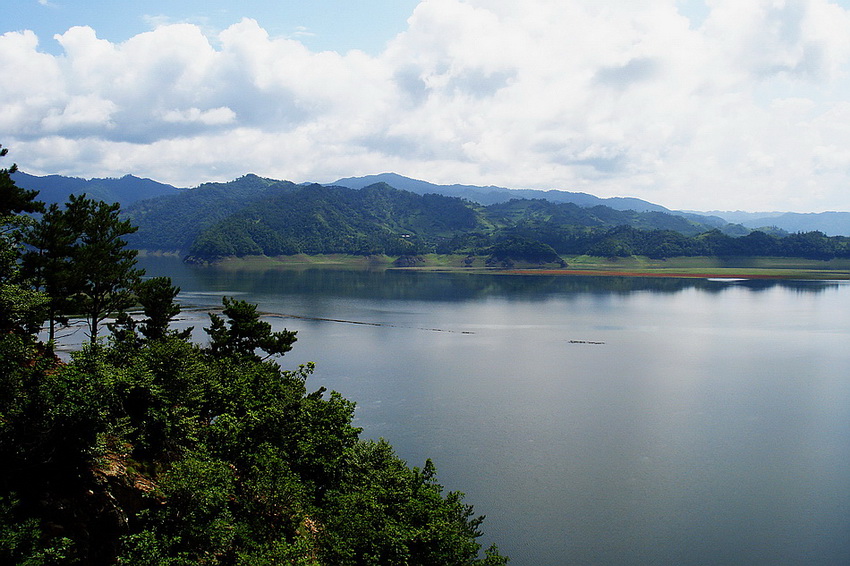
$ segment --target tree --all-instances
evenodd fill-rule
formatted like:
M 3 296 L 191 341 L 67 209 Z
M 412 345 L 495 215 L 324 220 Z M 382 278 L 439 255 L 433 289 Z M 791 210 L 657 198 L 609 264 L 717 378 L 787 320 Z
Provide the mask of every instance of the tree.
M 220 357 L 235 356 L 247 356 L 260 359 L 255 353 L 258 349 L 266 353 L 266 357 L 284 354 L 292 349 L 292 345 L 296 340 L 296 332 L 284 330 L 279 332 L 271 332 L 271 325 L 267 322 L 261 321 L 256 310 L 257 306 L 225 296 L 222 301 L 224 306 L 223 313 L 229 320 L 228 324 L 217 314 L 210 314 L 211 326 L 206 329 L 211 339 L 210 349 L 213 354 Z
M 44 210 L 44 204 L 35 200 L 39 191 L 31 190 L 27 190 L 17 186 L 10 176 L 17 171 L 17 165 L 13 164 L 8 168 L 0 168 L 0 218 L 5 218 L 11 215 L 17 215 L 21 213 L 29 213 L 40 212 Z M 6 156 L 8 152 L 8 148 L 4 148 L 0 144 L 0 157 Z
M 73 270 L 72 280 L 73 298 L 81 313 L 87 317 L 91 343 L 96 343 L 100 323 L 112 313 L 122 311 L 133 304 L 132 288 L 138 283 L 144 271 L 135 268 L 137 251 L 129 249 L 123 237 L 138 230 L 127 220 L 121 220 L 119 216 L 120 205 L 116 203 L 110 205 L 102 201 L 95 201 L 82 196 L 71 195 L 66 208 L 66 214 L 71 227 L 79 236 L 71 251 Z
M 84 346 L 67 365 L 45 358 L 39 365 L 21 364 L 16 388 L 0 388 L 0 558 L 0 564 L 207 564 L 215 566 L 254 564 L 424 565 L 497 566 L 506 562 L 493 547 L 479 559 L 480 520 L 457 492 L 445 493 L 434 477 L 434 466 L 427 461 L 422 471 L 408 468 L 386 443 L 363 442 L 353 422 L 355 405 L 337 393 L 307 392 L 306 382 L 313 364 L 288 372 L 272 361 L 262 361 L 253 350 L 257 343 L 281 352 L 279 339 L 291 344 L 294 333 L 275 333 L 259 321 L 255 306 L 229 299 L 222 318 L 226 348 L 215 353 L 167 332 L 114 356 L 112 345 Z M 170 294 L 169 286 L 162 282 L 154 285 Z
M 360 441 L 349 451 L 348 464 L 336 489 L 328 493 L 318 518 L 326 528 L 326 535 L 320 539 L 322 563 L 377 566 L 411 564 L 465 566 L 475 564 L 487 566 L 504 565 L 507 561 L 494 546 L 488 549 L 482 562 L 477 557 L 480 546 L 475 540 L 480 534 L 479 529 L 484 517 L 474 515 L 472 506 L 463 503 L 463 494 L 459 492 L 443 493 L 443 486 L 437 483 L 434 464 L 428 459 L 423 468 L 408 468 L 385 440 L 375 441 Z
M 10 176 L 18 169 L 14 164 L 9 168 L 0 168 L 0 331 L 4 336 L 10 333 L 18 335 L 28 335 L 36 332 L 44 318 L 46 297 L 32 289 L 21 272 L 20 262 L 24 241 L 24 232 L 31 219 L 24 214 L 43 210 L 43 203 L 36 201 L 37 191 L 27 191 L 17 187 Z M 0 157 L 7 155 L 8 150 L 0 145 Z
M 30 228 L 27 235 L 27 243 L 32 247 L 23 257 L 24 273 L 30 277 L 35 287 L 43 291 L 49 298 L 48 307 L 49 341 L 54 341 L 56 321 L 67 325 L 67 319 L 64 315 L 73 310 L 72 290 L 72 282 L 75 270 L 71 259 L 72 248 L 79 236 L 69 221 L 68 215 L 54 203 L 49 206 L 39 221 Z
M 148 340 L 158 340 L 164 338 L 168 332 L 169 325 L 181 311 L 181 307 L 173 301 L 179 293 L 180 288 L 172 285 L 169 277 L 155 277 L 138 283 L 135 291 L 139 302 L 142 306 L 146 319 L 140 324 L 140 331 Z M 178 334 L 181 338 L 186 339 L 191 335 L 193 328 L 189 328 Z
M 142 305 L 144 318 L 139 320 L 126 311 L 119 312 L 113 322 L 107 325 L 111 333 L 112 353 L 114 359 L 131 359 L 138 349 L 153 341 L 163 341 L 171 337 L 181 341 L 190 339 L 194 326 L 179 332 L 169 330 L 169 325 L 176 315 L 181 312 L 181 308 L 174 300 L 179 292 L 179 288 L 171 285 L 171 279 L 167 277 L 155 277 L 138 283 L 134 290 L 137 302 Z

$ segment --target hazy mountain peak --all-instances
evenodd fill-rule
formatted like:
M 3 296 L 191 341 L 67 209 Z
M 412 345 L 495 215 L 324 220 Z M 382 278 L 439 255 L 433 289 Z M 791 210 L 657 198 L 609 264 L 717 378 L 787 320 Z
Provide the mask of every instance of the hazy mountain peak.
M 582 207 L 602 205 L 619 210 L 634 210 L 638 212 L 671 212 L 665 207 L 635 198 L 625 197 L 601 198 L 585 193 L 553 189 L 545 190 L 523 189 L 513 189 L 491 185 L 483 186 L 459 184 L 445 185 L 436 184 L 421 180 L 409 178 L 392 172 L 340 179 L 331 184 L 357 189 L 379 182 L 385 182 L 392 187 L 420 194 L 433 193 L 463 198 L 485 205 L 507 202 L 512 199 L 543 199 L 560 203 L 572 203 Z
M 66 202 L 71 194 L 79 195 L 85 193 L 90 197 L 108 202 L 119 202 L 123 208 L 137 201 L 160 196 L 175 194 L 180 190 L 173 186 L 145 178 L 141 178 L 128 174 L 120 178 L 97 178 L 87 179 L 76 177 L 67 177 L 58 175 L 36 176 L 19 171 L 13 175 L 14 182 L 22 188 L 39 191 L 38 199 L 49 204 Z

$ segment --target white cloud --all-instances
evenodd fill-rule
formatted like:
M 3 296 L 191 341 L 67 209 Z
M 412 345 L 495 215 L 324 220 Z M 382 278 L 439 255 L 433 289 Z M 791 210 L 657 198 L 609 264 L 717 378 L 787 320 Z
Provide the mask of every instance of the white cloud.
M 212 36 L 197 25 L 156 20 L 156 28 L 117 44 L 99 39 L 93 29 L 78 26 L 57 37 L 65 52 L 61 57 L 42 53 L 31 31 L 0 35 L 0 74 L 16 80 L 0 82 L 0 128 L 23 170 L 90 176 L 119 175 L 129 172 L 183 185 L 236 177 L 249 171 L 277 178 L 329 181 L 337 177 L 391 170 L 428 180 L 587 191 L 601 196 L 632 195 L 678 208 L 850 209 L 848 137 L 850 14 L 828 0 L 707 0 L 708 15 L 696 26 L 679 11 L 675 0 L 424 0 L 410 17 L 407 30 L 389 43 L 383 54 L 312 52 L 294 38 L 272 38 L 255 20 L 245 19 Z
M 115 127 L 112 117 L 116 110 L 116 106 L 114 102 L 102 99 L 93 95 L 73 96 L 69 99 L 63 108 L 53 108 L 48 111 L 47 116 L 39 123 L 45 132 L 66 132 L 72 135 L 79 135 L 80 131 L 86 130 L 105 131 Z
M 316 34 L 310 31 L 307 27 L 301 26 L 297 26 L 292 35 L 292 36 L 297 38 L 302 37 L 315 37 Z
M 161 116 L 163 121 L 171 123 L 192 123 L 210 126 L 234 124 L 236 120 L 236 115 L 230 108 L 224 107 L 215 108 L 205 111 L 193 107 L 188 109 L 182 110 L 177 109 L 164 112 Z

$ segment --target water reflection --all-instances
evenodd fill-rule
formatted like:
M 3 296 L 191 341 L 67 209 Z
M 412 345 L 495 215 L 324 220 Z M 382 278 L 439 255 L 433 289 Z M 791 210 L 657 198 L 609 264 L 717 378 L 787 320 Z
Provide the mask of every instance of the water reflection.
M 197 289 L 219 290 L 223 293 L 273 293 L 281 295 L 316 295 L 371 299 L 445 301 L 464 301 L 493 296 L 524 300 L 544 299 L 554 295 L 591 294 L 597 295 L 645 292 L 673 294 L 695 289 L 709 293 L 722 293 L 732 288 L 761 292 L 776 288 L 791 289 L 800 293 L 819 293 L 846 283 L 833 281 L 779 280 L 768 279 L 726 280 L 692 278 L 589 276 L 549 276 L 426 272 L 397 270 L 369 271 L 322 268 L 297 269 L 239 270 L 220 269 L 214 266 L 188 266 L 174 258 L 143 258 L 140 264 L 147 269 L 148 275 L 169 275 L 185 292 Z

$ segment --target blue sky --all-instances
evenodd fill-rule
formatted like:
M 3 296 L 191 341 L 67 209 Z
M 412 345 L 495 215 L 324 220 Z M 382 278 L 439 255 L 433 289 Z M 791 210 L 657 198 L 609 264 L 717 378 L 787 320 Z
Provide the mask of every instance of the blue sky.
M 201 26 L 211 35 L 247 17 L 253 18 L 273 36 L 297 38 L 313 50 L 347 51 L 351 49 L 360 49 L 372 54 L 380 53 L 387 41 L 405 29 L 407 19 L 419 1 L 413 0 L 326 0 L 292 1 L 244 0 L 233 2 L 210 0 L 176 1 L 150 0 L 143 2 L 128 0 L 4 0 L 2 31 L 31 29 L 42 39 L 44 49 L 56 54 L 61 53 L 61 47 L 52 37 L 76 25 L 89 25 L 98 32 L 98 37 L 114 42 L 122 42 L 159 24 L 185 22 Z
M 507 187 L 576 190 L 603 196 L 634 196 L 675 208 L 818 211 L 850 208 L 850 0 L 318 0 L 310 2 L 130 1 L 5 0 L 0 25 L 0 76 L 15 78 L 0 82 L 0 142 L 25 172 L 96 177 L 135 174 L 182 186 L 232 179 L 249 172 L 282 180 L 329 182 L 341 177 L 390 171 L 439 183 L 493 184 Z

